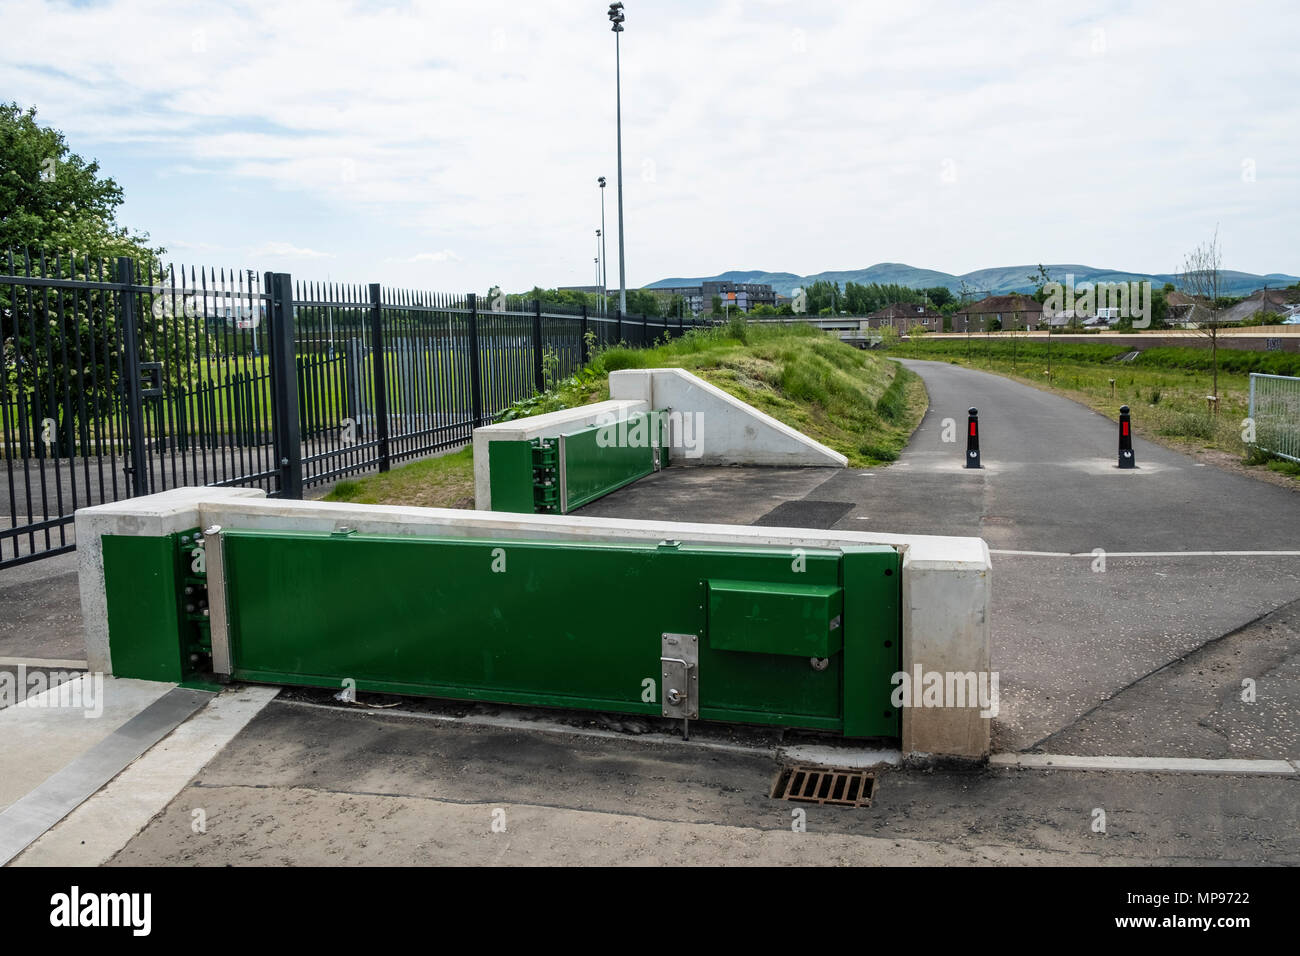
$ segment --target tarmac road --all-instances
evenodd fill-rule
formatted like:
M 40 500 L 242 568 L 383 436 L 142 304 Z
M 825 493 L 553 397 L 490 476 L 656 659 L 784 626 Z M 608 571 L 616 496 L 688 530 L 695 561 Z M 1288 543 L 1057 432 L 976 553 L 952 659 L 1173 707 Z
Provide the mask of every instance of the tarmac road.
M 750 524 L 763 521 L 778 500 L 803 500 L 807 516 L 832 515 L 834 529 L 982 536 L 993 550 L 1037 552 L 993 555 L 992 658 L 1001 680 L 1002 712 L 994 724 L 995 750 L 1032 749 L 1155 671 L 1300 598 L 1300 555 L 1189 555 L 1193 551 L 1300 551 L 1300 493 L 1213 468 L 1142 439 L 1141 408 L 1133 409 L 1137 469 L 1117 468 L 1117 425 L 1082 405 L 994 375 L 939 362 L 904 361 L 923 377 L 931 407 L 898 462 L 883 469 L 822 470 L 672 467 L 591 505 L 582 514 Z M 1257 733 L 1211 738 L 1167 728 L 1169 710 L 1153 703 L 1100 731 L 1077 738 L 1071 753 L 1153 755 L 1152 733 L 1179 746 L 1163 756 L 1297 757 L 1300 739 L 1295 721 L 1270 722 Z M 1300 684 L 1283 676 L 1295 642 L 1263 655 L 1248 630 L 1229 639 L 1249 660 L 1201 692 L 1208 712 L 1246 676 L 1258 681 L 1267 673 L 1270 699 L 1280 712 L 1300 713 Z M 982 470 L 963 467 L 968 407 L 979 408 Z M 1280 615 L 1255 627 L 1295 629 L 1295 615 Z M 1107 552 L 1102 565 L 1093 549 Z

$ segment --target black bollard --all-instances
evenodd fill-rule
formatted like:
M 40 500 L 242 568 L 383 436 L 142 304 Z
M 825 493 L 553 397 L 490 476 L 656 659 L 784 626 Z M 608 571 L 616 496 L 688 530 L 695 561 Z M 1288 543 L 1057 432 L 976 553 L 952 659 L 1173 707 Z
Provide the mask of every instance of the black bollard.
M 1125 405 L 1120 407 L 1119 431 L 1118 467 L 1130 469 L 1136 467 L 1132 443 L 1130 412 L 1129 406 Z
M 978 428 L 978 409 L 972 406 L 968 410 L 969 422 L 965 468 L 981 468 Z

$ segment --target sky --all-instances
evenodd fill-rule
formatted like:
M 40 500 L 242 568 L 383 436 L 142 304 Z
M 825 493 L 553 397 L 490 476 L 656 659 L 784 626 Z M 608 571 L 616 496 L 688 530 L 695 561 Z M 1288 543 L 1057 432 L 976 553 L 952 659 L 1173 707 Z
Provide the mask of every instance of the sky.
M 624 218 L 627 287 L 739 268 L 808 273 L 895 261 L 955 273 L 1025 263 L 1071 263 L 1152 273 L 1176 271 L 1186 252 L 1218 232 L 1226 269 L 1300 274 L 1300 10 L 1293 1 L 1219 3 L 869 2 L 805 0 L 627 1 L 622 56 Z M 604 174 L 610 285 L 618 287 L 614 37 L 602 2 L 180 2 L 176 0 L 0 1 L 0 97 L 30 107 L 125 188 L 120 222 L 149 234 L 178 263 L 287 271 L 296 277 L 451 292 L 593 284 Z

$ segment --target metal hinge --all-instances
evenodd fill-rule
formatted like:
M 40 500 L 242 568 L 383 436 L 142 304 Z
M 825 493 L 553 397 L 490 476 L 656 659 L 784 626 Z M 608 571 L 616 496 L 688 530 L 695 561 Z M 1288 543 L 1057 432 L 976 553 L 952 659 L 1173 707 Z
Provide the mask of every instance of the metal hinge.
M 532 443 L 533 487 L 534 513 L 559 513 L 561 508 L 560 493 L 559 456 L 558 443 L 552 439 L 535 439 Z

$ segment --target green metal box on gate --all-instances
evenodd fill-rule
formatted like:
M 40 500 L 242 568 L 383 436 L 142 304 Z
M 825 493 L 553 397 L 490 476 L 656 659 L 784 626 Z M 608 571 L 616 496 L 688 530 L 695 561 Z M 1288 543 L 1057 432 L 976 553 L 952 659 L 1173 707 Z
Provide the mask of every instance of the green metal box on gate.
M 826 658 L 841 649 L 842 590 L 839 586 L 716 580 L 709 580 L 708 630 L 710 646 L 723 650 Z

